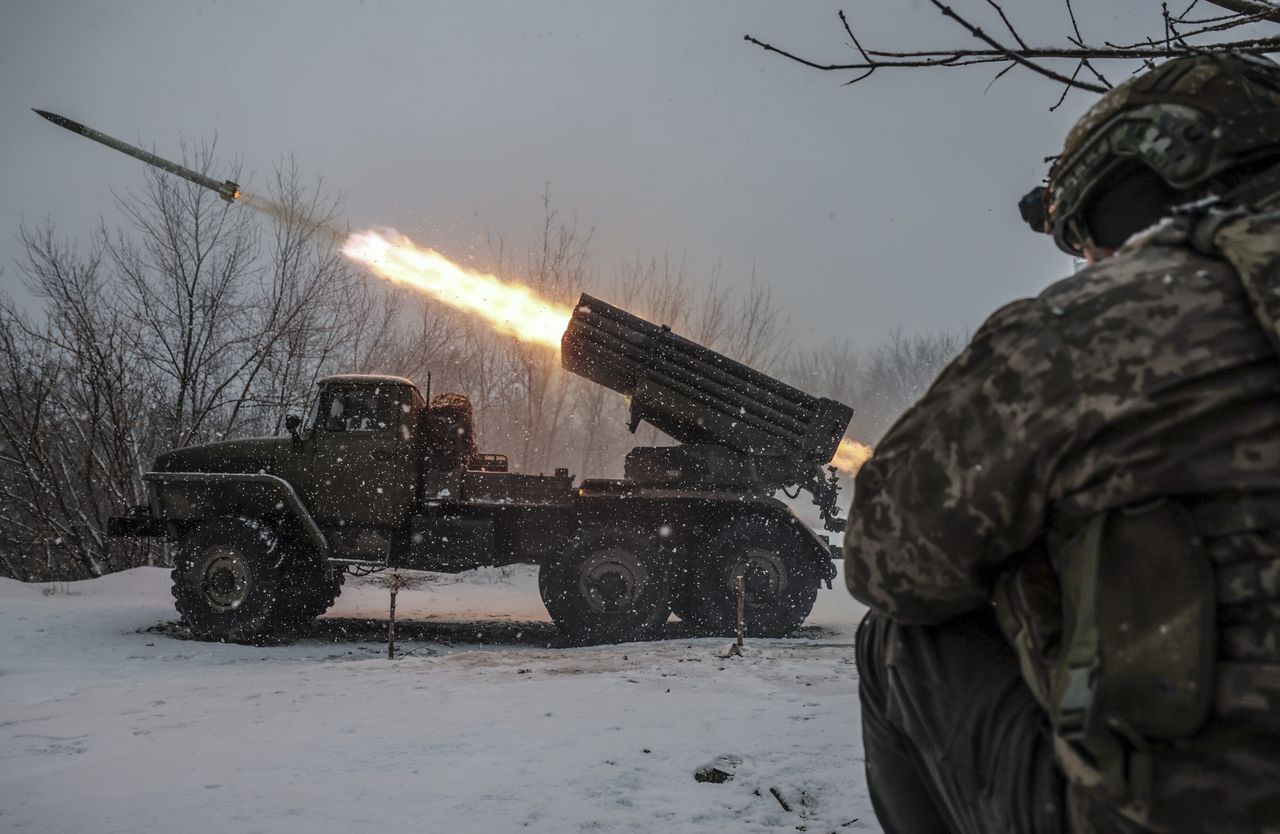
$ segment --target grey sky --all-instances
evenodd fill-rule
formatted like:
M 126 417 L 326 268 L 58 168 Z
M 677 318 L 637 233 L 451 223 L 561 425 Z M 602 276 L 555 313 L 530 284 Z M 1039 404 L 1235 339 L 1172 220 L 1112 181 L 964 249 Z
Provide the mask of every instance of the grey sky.
M 252 3 L 181 0 L 105 4 L 6 0 L 0 7 L 0 287 L 24 299 L 12 262 L 18 223 L 53 218 L 65 235 L 85 238 L 101 213 L 112 219 L 112 193 L 141 183 L 140 163 L 57 129 L 28 110 L 43 107 L 176 158 L 180 139 L 218 138 L 219 151 L 261 176 L 287 151 L 345 195 L 346 217 L 355 225 L 390 225 L 460 261 L 482 254 L 488 232 L 524 241 L 539 222 L 544 182 L 562 212 L 596 228 L 593 267 L 603 274 L 634 255 L 686 256 L 692 277 L 704 278 L 719 261 L 728 280 L 745 280 L 754 264 L 808 344 L 833 336 L 871 345 L 898 324 L 918 331 L 971 328 L 995 307 L 1070 272 L 1071 262 L 1020 224 L 1014 202 L 1044 174 L 1044 160 L 1091 97 L 1074 93 L 1058 113 L 1047 112 L 1059 90 L 1024 73 L 1012 73 L 984 95 L 987 71 L 885 73 L 848 89 L 839 76 L 808 71 L 742 42 L 743 33 L 837 59 L 845 55 L 833 3 L 685 2 Z M 868 41 L 891 47 L 965 40 L 924 2 L 860 0 L 849 9 Z M 1137 21 L 1158 20 L 1158 3 L 1134 3 L 1127 12 L 1097 0 L 1076 5 L 1084 22 L 1123 35 L 1146 31 Z M 1057 1 L 1028 0 L 1007 5 L 1035 39 L 1063 42 L 1065 14 Z M 984 2 L 958 3 L 981 15 Z

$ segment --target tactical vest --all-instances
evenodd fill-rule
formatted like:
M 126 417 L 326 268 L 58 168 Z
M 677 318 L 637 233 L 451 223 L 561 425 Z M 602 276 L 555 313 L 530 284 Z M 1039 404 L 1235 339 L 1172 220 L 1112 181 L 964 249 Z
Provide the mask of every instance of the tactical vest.
M 1073 782 L 1129 797 L 1133 817 L 1140 819 L 1160 746 L 1191 737 L 1214 717 L 1261 722 L 1275 732 L 1280 721 L 1280 494 L 1236 494 L 1190 503 L 1163 500 L 1105 511 L 1072 528 L 1049 531 L 1043 552 L 997 583 L 996 607 L 1003 629 L 1016 648 L 1026 680 L 1051 720 L 1058 759 Z M 1221 202 L 1241 208 L 1194 207 L 1152 233 L 1152 243 L 1187 246 L 1233 265 L 1256 316 L 1280 355 L 1280 167 L 1247 184 Z M 1061 592 L 1057 599 L 1029 599 L 1051 570 Z

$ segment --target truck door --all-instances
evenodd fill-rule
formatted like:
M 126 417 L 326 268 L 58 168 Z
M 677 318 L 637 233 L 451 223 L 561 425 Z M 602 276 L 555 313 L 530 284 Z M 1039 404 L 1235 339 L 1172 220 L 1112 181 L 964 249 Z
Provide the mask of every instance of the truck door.
M 412 504 L 416 477 L 413 452 L 413 389 L 406 385 L 384 382 L 331 384 L 322 392 L 313 440 L 310 481 L 315 491 L 310 503 L 322 527 L 394 527 L 403 523 Z

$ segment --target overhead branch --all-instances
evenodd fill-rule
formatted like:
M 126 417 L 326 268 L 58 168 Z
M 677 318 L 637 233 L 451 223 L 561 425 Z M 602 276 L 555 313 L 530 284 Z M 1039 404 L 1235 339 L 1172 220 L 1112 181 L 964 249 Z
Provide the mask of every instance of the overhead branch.
M 773 52 L 803 65 L 823 71 L 860 71 L 869 69 L 899 67 L 910 68 L 950 66 L 965 66 L 982 63 L 997 63 L 1012 60 L 1008 50 L 972 49 L 904 51 L 867 49 L 865 60 L 839 63 L 820 63 L 746 34 L 745 40 L 767 51 Z M 1147 60 L 1185 56 L 1189 52 L 1185 48 L 1165 47 L 1162 42 L 1156 45 L 1111 46 L 1082 48 L 1074 47 L 1037 47 L 1015 51 L 1018 56 L 1028 59 L 1103 60 Z M 1267 54 L 1280 52 L 1280 36 L 1233 41 L 1196 48 L 1201 52 L 1235 51 L 1252 54 Z
M 1210 4 L 1239 15 L 1261 15 L 1263 19 L 1271 22 L 1280 23 L 1280 6 L 1264 0 L 1205 0 Z
M 954 20 L 974 37 L 985 43 L 993 50 L 1001 53 L 1007 58 L 1036 73 L 1064 84 L 1069 88 L 1074 87 L 1100 93 L 1106 92 L 1106 88 L 1091 83 L 1078 81 L 1078 67 L 1076 74 L 1069 77 L 1047 68 L 1031 59 L 1020 55 L 1017 51 L 1006 48 L 982 30 L 954 11 L 951 7 L 944 4 L 939 0 L 929 0 L 944 15 Z
M 1088 43 L 1070 0 L 1065 0 L 1068 46 L 1032 46 L 997 0 L 984 0 L 1012 39 L 1012 45 L 1000 40 L 941 0 L 928 0 L 940 13 L 983 44 L 978 48 L 900 50 L 866 47 L 843 11 L 839 12 L 840 25 L 856 55 L 856 60 L 826 63 L 746 34 L 747 42 L 816 70 L 858 73 L 847 84 L 861 82 L 879 69 L 947 68 L 1000 63 L 998 78 L 1014 67 L 1020 67 L 1071 88 L 1103 93 L 1113 85 L 1094 63 L 1104 61 L 1138 61 L 1149 65 L 1155 61 L 1195 54 L 1233 51 L 1261 56 L 1280 52 L 1280 35 L 1209 41 L 1209 37 L 1221 38 L 1223 32 L 1259 23 L 1280 22 L 1280 5 L 1264 0 L 1204 0 L 1230 13 L 1192 20 L 1191 14 L 1202 0 L 1190 0 L 1185 9 L 1175 14 L 1162 4 L 1159 34 L 1133 43 Z M 1074 69 L 1069 76 L 1045 62 L 1072 61 Z M 1081 77 L 1083 70 L 1098 83 Z

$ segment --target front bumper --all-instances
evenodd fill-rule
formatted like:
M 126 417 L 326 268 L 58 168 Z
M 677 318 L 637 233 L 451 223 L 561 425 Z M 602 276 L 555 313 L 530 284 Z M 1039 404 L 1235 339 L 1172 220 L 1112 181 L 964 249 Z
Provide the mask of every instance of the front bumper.
M 152 516 L 148 505 L 139 505 L 131 508 L 124 516 L 109 517 L 107 532 L 109 536 L 134 538 L 163 537 L 167 535 L 168 531 L 165 522 Z

